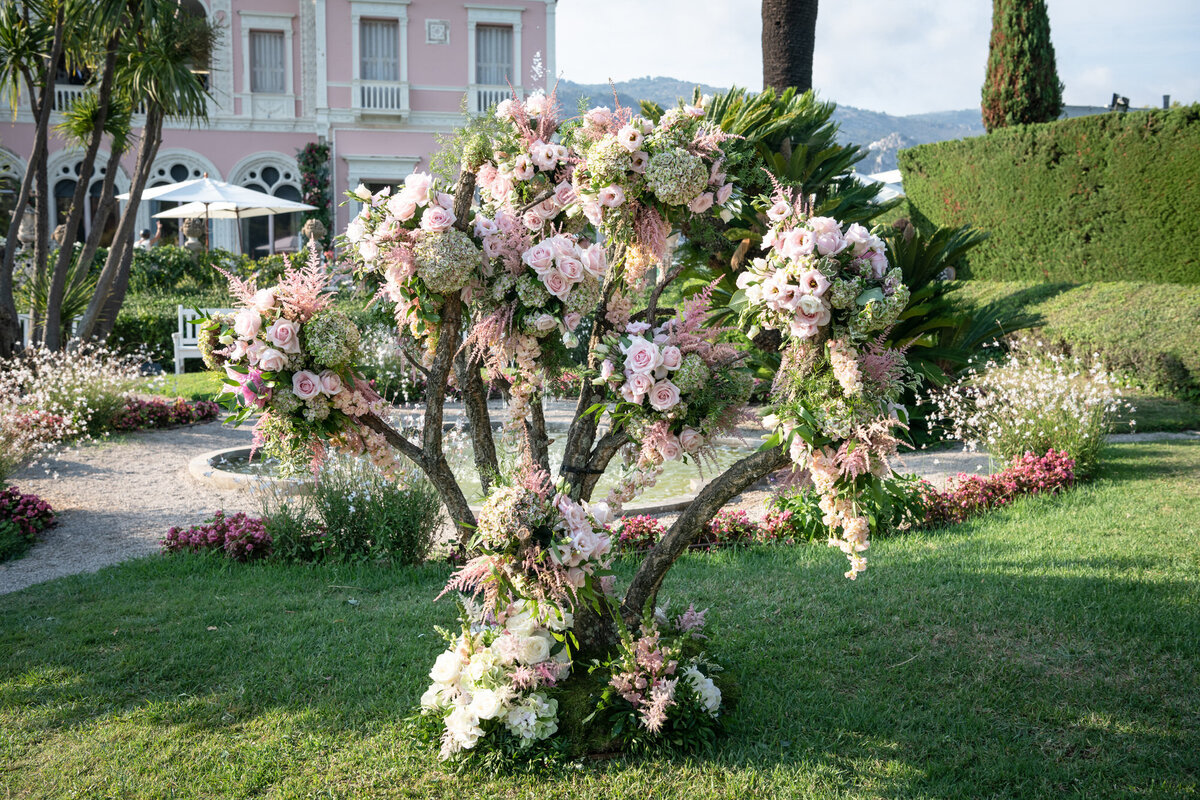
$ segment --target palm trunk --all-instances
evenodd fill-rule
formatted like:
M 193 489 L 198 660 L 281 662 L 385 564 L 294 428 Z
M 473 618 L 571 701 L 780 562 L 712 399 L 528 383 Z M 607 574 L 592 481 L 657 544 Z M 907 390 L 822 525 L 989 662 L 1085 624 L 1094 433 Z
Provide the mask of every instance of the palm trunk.
M 104 135 L 109 108 L 117 54 L 116 47 L 120 35 L 115 35 L 110 40 L 99 92 L 100 103 L 93 123 L 94 127 L 79 169 L 78 178 L 58 255 L 51 276 L 46 312 L 44 343 L 48 349 L 57 350 L 62 346 L 61 330 L 63 321 L 61 317 L 61 305 L 65 293 L 68 274 L 74 255 L 74 247 L 84 212 L 84 205 L 88 200 L 88 192 L 97 154 Z
M 40 176 L 39 186 L 44 193 L 45 168 L 50 116 L 56 79 L 56 66 L 63 49 L 64 27 L 64 13 L 61 4 L 55 17 L 55 31 L 47 67 L 39 83 L 26 73 L 27 82 L 31 84 L 31 105 L 37 122 L 34 147 L 18 195 L 8 233 L 2 269 L 0 267 L 0 358 L 10 357 L 20 336 L 12 280 L 18 231 L 25 209 L 34 193 L 34 181 Z M 39 225 L 38 234 L 40 240 L 42 231 Z M 35 89 L 40 84 L 40 91 Z
M 762 24 L 761 43 L 763 67 L 763 84 L 780 92 L 793 87 L 800 93 L 812 89 L 812 69 L 818 4 L 818 0 L 762 0 L 761 8 Z
M 96 213 L 92 221 L 92 227 L 80 256 L 81 264 L 91 264 L 98 250 L 103 233 L 115 204 L 115 179 L 123 151 L 114 148 L 106 164 L 106 171 L 102 184 L 101 193 Z M 88 272 L 80 270 L 76 278 L 76 284 L 80 284 L 87 278 Z
M 81 339 L 103 339 L 111 332 L 117 312 L 123 302 L 131 260 L 131 241 L 138 206 L 154 160 L 162 140 L 162 107 L 152 103 L 148 108 L 137 160 L 130 189 L 130 197 L 122 214 L 93 297 L 83 318 L 78 333 Z

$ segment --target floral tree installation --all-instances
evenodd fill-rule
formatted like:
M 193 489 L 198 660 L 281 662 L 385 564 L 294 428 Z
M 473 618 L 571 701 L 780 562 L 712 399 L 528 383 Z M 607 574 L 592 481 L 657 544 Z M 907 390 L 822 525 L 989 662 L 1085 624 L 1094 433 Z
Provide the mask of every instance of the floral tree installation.
M 463 560 L 445 590 L 460 594 L 461 625 L 433 665 L 417 728 L 449 759 L 517 756 L 594 747 L 708 746 L 721 723 L 720 668 L 705 651 L 704 611 L 671 615 L 656 605 L 659 587 L 671 566 L 728 501 L 770 473 L 787 469 L 818 486 L 831 541 L 849 556 L 851 579 L 861 572 L 873 522 L 860 498 L 878 489 L 904 420 L 894 405 L 909 374 L 903 353 L 883 348 L 880 335 L 902 310 L 908 295 L 877 237 L 861 227 L 809 215 L 802 199 L 779 185 L 774 197 L 744 198 L 724 176 L 723 134 L 699 106 L 681 105 L 654 123 L 626 109 L 593 108 L 575 120 L 561 121 L 553 94 L 508 99 L 458 136 L 461 170 L 452 188 L 418 172 L 395 191 L 357 189 L 352 199 L 362 204 L 341 241 L 360 272 L 391 303 L 410 358 L 425 379 L 425 418 L 420 431 L 401 430 L 355 367 L 360 337 L 350 320 L 331 309 L 318 263 L 288 270 L 279 285 L 265 289 L 231 280 L 242 307 L 232 318 L 210 321 L 204 346 L 209 364 L 226 372 L 226 403 L 240 420 L 259 413 L 255 440 L 297 471 L 335 449 L 365 454 L 385 472 L 407 458 L 429 476 L 456 527 Z M 772 391 L 769 441 L 710 480 L 647 554 L 622 598 L 614 589 L 609 523 L 671 460 L 710 461 L 715 439 L 745 421 L 754 380 L 742 364 L 745 332 L 712 324 L 714 288 L 706 287 L 672 309 L 658 307 L 664 290 L 680 275 L 670 256 L 670 240 L 684 221 L 747 202 L 764 211 L 774 224 L 731 304 L 745 324 L 783 332 L 785 355 Z M 447 463 L 441 441 L 447 386 L 462 394 L 485 498 L 476 517 Z M 579 375 L 576 407 L 557 476 L 551 474 L 542 391 L 565 374 Z M 501 470 L 486 399 L 490 387 L 510 399 L 506 427 L 523 442 L 520 467 Z M 600 475 L 611 467 L 621 470 L 618 483 L 606 498 L 592 498 Z M 600 729 L 603 741 L 581 741 Z

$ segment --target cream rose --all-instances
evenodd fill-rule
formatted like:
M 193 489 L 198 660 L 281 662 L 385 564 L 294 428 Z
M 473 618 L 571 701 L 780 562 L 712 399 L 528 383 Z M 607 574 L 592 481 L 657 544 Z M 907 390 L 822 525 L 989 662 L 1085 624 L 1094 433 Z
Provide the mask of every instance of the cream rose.
M 648 373 L 637 373 L 629 377 L 628 384 L 633 392 L 639 397 L 639 403 L 641 397 L 648 393 L 654 387 L 654 380 Z
M 462 663 L 460 658 L 454 651 L 447 651 L 438 656 L 429 674 L 430 679 L 439 684 L 450 685 L 457 681 L 460 675 Z
M 501 696 L 491 689 L 479 689 L 472 693 L 472 700 L 469 706 L 470 710 L 480 719 L 492 719 L 500 715 L 504 710 L 504 704 Z
M 256 292 L 251 301 L 254 308 L 260 312 L 265 312 L 273 308 L 276 302 L 275 289 L 263 289 Z
M 338 374 L 331 370 L 324 370 L 319 374 L 320 391 L 328 396 L 333 396 L 339 393 L 343 390 L 343 384 L 342 380 Z
M 545 637 L 536 634 L 523 639 L 520 643 L 518 660 L 525 665 L 529 666 L 546 661 L 549 657 L 551 648 L 550 643 Z
M 531 267 L 536 273 L 543 274 L 554 266 L 554 247 L 547 240 L 536 244 L 522 253 L 522 261 Z
M 682 354 L 677 346 L 669 345 L 662 348 L 660 352 L 662 357 L 661 366 L 673 371 L 679 368 L 682 358 Z
M 573 257 L 568 256 L 557 259 L 557 269 L 572 283 L 577 283 L 583 280 L 584 272 L 584 267 L 581 261 Z
M 679 434 L 679 441 L 683 450 L 688 453 L 696 453 L 700 448 L 704 441 L 703 435 L 691 427 L 687 427 Z
M 672 435 L 668 435 L 668 437 L 659 443 L 658 452 L 664 461 L 671 461 L 676 460 L 682 455 L 682 449 L 678 438 Z
M 439 206 L 431 206 L 424 211 L 422 216 L 420 225 L 423 230 L 434 232 L 443 232 L 451 228 L 456 220 L 455 215 L 450 211 Z
M 571 283 L 558 269 L 552 268 L 540 277 L 547 291 L 552 295 L 562 300 L 569 294 L 571 287 Z
M 598 244 L 593 244 L 581 252 L 581 260 L 586 271 L 593 276 L 599 279 L 603 278 L 607 267 L 606 256 L 603 247 Z
M 626 356 L 624 364 L 626 372 L 637 374 L 641 373 L 648 374 L 663 363 L 662 355 L 657 345 L 643 338 L 635 336 L 628 347 L 624 351 Z
M 415 215 L 417 208 L 416 199 L 406 192 L 402 192 L 388 199 L 386 206 L 389 213 L 397 219 L 401 221 L 408 221 Z

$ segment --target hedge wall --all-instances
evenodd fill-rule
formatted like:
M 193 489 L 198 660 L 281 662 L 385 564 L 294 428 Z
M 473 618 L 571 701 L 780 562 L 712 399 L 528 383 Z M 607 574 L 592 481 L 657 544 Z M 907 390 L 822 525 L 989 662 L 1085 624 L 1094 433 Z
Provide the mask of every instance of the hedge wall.
M 1041 124 L 1004 128 L 987 136 L 925 145 L 901 151 L 899 161 L 913 222 L 921 228 L 970 224 L 992 233 L 990 239 L 971 252 L 966 277 L 991 280 L 1090 281 L 1140 281 L 1182 284 L 1200 284 L 1200 251 L 1194 243 L 1200 212 L 1200 104 L 1169 110 L 1104 114 Z
M 1035 336 L 1053 347 L 1086 357 L 1095 352 L 1108 367 L 1126 374 L 1145 387 L 1186 400 L 1200 401 L 1200 287 L 1149 283 L 1119 282 L 1099 282 L 1080 285 L 1035 282 L 961 281 L 955 289 L 956 296 L 966 306 L 976 307 L 994 302 L 1039 316 L 1040 324 L 1025 334 Z

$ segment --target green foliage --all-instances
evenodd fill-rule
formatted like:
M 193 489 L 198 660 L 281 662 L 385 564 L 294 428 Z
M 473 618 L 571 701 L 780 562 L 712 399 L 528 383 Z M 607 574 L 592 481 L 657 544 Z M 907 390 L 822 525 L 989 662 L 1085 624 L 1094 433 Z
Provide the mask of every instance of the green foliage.
M 926 509 L 923 492 L 921 488 L 922 479 L 918 475 L 895 473 L 873 485 L 875 491 L 861 496 L 865 514 L 873 521 L 872 538 L 884 537 L 919 526 L 924 522 Z M 792 515 L 790 521 L 796 539 L 824 543 L 828 537 L 828 529 L 822 521 L 824 515 L 819 507 L 820 495 L 811 487 L 784 489 L 773 496 L 771 502 L 778 511 L 790 511 Z
M 268 259 L 262 259 L 256 262 L 244 256 L 218 249 L 194 252 L 185 248 L 172 245 L 162 245 L 145 249 L 134 249 L 130 277 L 130 289 L 132 293 L 151 292 L 163 292 L 190 288 L 205 289 L 224 287 L 226 279 L 217 271 L 218 267 L 240 276 L 252 276 Z
M 1063 86 L 1058 77 L 1045 0 L 993 0 L 993 19 L 986 76 L 982 91 L 982 114 L 985 127 L 989 132 L 1011 125 L 1053 121 L 1061 114 Z
M 0 519 L 0 563 L 20 557 L 32 546 L 33 542 L 20 528 L 16 522 L 10 519 Z
M 1085 357 L 1096 352 L 1104 364 L 1146 388 L 1183 399 L 1200 400 L 1200 286 L 1184 286 L 1155 283 L 1110 282 L 1079 285 L 981 281 L 968 281 L 957 284 L 954 299 L 961 307 L 971 309 L 990 307 L 1004 312 L 1024 311 L 1040 318 L 1034 334 L 1056 350 Z
M 900 164 L 912 216 L 920 229 L 972 225 L 989 232 L 991 238 L 973 251 L 964 276 L 986 280 L 1103 281 L 1124 280 L 1188 284 L 1200 284 L 1200 258 L 1194 245 L 1195 222 L 1200 212 L 1200 104 L 1177 109 L 1096 115 L 1043 124 L 1011 127 L 983 137 L 929 144 L 901 151 Z
M 316 206 L 316 209 L 305 214 L 305 220 L 317 219 L 324 225 L 327 231 L 326 237 L 320 244 L 323 250 L 330 243 L 334 230 L 334 224 L 331 212 L 332 197 L 330 191 L 330 145 L 325 142 L 310 142 L 297 152 L 297 162 L 300 173 L 303 196 L 303 202 Z

